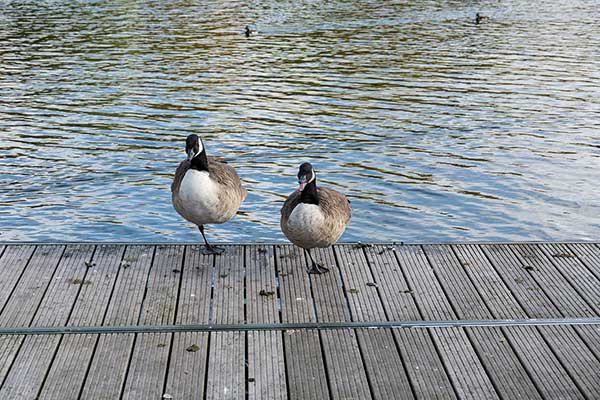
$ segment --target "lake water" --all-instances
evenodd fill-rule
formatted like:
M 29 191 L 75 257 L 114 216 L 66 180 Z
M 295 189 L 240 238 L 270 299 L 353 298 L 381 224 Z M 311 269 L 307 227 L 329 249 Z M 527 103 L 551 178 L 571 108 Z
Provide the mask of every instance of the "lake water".
M 170 204 L 170 181 L 175 168 L 184 157 L 185 136 L 192 132 L 203 136 L 209 154 L 224 156 L 238 171 L 250 193 L 238 216 L 224 225 L 207 227 L 208 238 L 218 242 L 285 241 L 279 229 L 279 210 L 285 197 L 295 189 L 297 166 L 308 159 L 316 168 L 320 184 L 338 188 L 352 200 L 353 221 L 341 240 L 427 242 L 474 240 L 598 240 L 600 229 L 600 9 L 598 1 L 262 1 L 0 1 L 0 240 L 200 241 L 197 229 L 177 215 Z M 491 18 L 478 26 L 473 20 L 476 11 Z M 246 24 L 258 32 L 246 39 L 242 33 Z

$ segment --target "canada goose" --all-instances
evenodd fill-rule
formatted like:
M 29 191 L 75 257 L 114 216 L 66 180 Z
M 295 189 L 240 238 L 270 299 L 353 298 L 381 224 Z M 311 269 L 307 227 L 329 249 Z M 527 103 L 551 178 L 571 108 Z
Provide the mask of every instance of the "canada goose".
M 335 243 L 343 233 L 351 218 L 351 209 L 348 199 L 342 194 L 332 189 L 323 187 L 316 187 L 316 173 L 310 163 L 306 162 L 300 165 L 298 174 L 299 188 L 288 197 L 282 206 L 280 225 L 283 232 L 292 243 L 307 250 L 312 265 L 308 272 L 318 274 L 329 271 L 329 269 L 315 262 L 309 250 L 316 247 L 327 247 Z
M 478 13 L 476 13 L 475 22 L 476 24 L 480 24 L 481 22 L 489 20 L 489 17 L 482 15 L 481 15 Z
M 218 224 L 226 222 L 233 217 L 246 197 L 246 190 L 242 187 L 240 178 L 232 167 L 222 162 L 218 161 L 216 157 L 207 157 L 203 141 L 195 134 L 190 134 L 186 140 L 186 151 L 188 158 L 180 163 L 177 169 L 171 186 L 173 206 L 178 213 L 187 220 L 197 225 L 203 237 L 206 246 L 203 250 L 203 254 L 220 254 L 225 250 L 209 244 L 204 233 L 204 225 L 213 223 Z
M 245 29 L 244 33 L 246 38 L 249 38 L 252 32 L 249 26 L 247 25 L 245 28 Z

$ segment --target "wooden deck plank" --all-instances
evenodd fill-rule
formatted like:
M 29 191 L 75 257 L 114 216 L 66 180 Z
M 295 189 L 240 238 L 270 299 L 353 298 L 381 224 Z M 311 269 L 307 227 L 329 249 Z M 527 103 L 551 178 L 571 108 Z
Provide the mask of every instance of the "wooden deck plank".
M 0 287 L 3 290 L 0 290 L 0 315 L 9 298 L 22 275 L 32 255 L 35 250 L 35 246 L 25 246 L 2 246 L 3 254 L 1 251 L 2 256 L 0 259 Z
M 529 399 L 542 398 L 526 369 L 507 341 L 502 341 L 502 330 L 489 330 L 467 330 L 467 334 L 484 366 L 498 393 L 503 398 L 513 398 L 524 397 Z M 434 245 L 436 246 L 424 246 L 424 251 L 452 308 L 456 312 L 458 319 L 492 319 L 493 317 L 487 306 L 466 273 L 463 265 L 455 255 L 450 246 Z M 513 382 L 521 383 L 517 386 Z
M 290 399 L 304 399 L 311 398 L 326 399 L 330 398 L 325 368 L 325 362 L 320 342 L 319 332 L 310 330 L 286 330 L 284 334 L 284 348 L 286 360 L 286 372 L 288 379 L 288 390 Z M 308 274 L 306 273 L 307 263 L 303 250 L 290 245 L 277 245 L 276 250 L 276 256 L 280 289 L 281 313 L 282 322 L 316 322 L 313 299 L 310 290 L 310 283 Z
M 376 333 L 370 331 L 356 330 L 358 341 L 362 350 L 362 356 L 366 371 L 371 382 L 372 394 L 375 399 L 397 398 L 410 399 L 413 395 L 409 378 L 391 330 L 383 330 Z M 335 250 L 339 263 L 340 275 L 353 321 L 387 320 L 386 315 L 378 290 L 379 281 L 373 276 L 368 262 L 361 248 L 347 245 L 336 245 Z M 388 368 L 381 368 L 384 364 Z
M 287 399 L 287 386 L 286 382 L 283 340 L 283 333 L 279 331 L 262 331 L 258 332 L 248 332 L 247 338 L 248 344 L 248 399 Z
M 113 290 L 114 285 L 120 268 L 126 246 L 112 245 L 99 245 L 85 276 L 85 281 L 81 288 L 67 324 L 69 326 L 97 326 L 102 325 Z M 91 359 L 98 339 L 98 335 L 67 335 L 62 338 L 40 395 L 43 399 L 62 399 L 71 398 L 76 399 L 79 395 Z
M 351 297 L 370 296 L 373 300 L 361 300 L 357 303 L 369 306 L 353 307 L 353 315 L 358 321 L 371 319 L 382 320 L 418 320 L 422 319 L 413 296 L 413 291 L 404 277 L 400 266 L 395 258 L 393 246 L 370 246 L 363 249 L 346 246 L 345 254 L 339 251 L 339 256 L 342 265 L 351 265 L 353 259 L 366 257 L 370 269 L 356 269 L 354 278 L 349 270 L 346 279 L 354 286 L 366 285 L 370 281 L 376 284 L 376 291 L 370 290 L 354 292 Z M 444 364 L 437 351 L 430 333 L 426 330 L 392 330 L 402 362 L 405 366 L 406 371 L 401 381 L 395 381 L 398 386 L 393 393 L 407 393 L 406 386 L 412 387 L 416 398 L 456 399 L 455 390 L 446 372 Z M 335 250 L 341 250 L 340 245 Z M 395 357 L 393 353 L 387 356 Z M 380 302 L 376 301 L 379 296 Z
M 600 299 L 598 296 L 598 289 L 600 286 L 600 278 L 590 271 L 586 266 L 566 244 L 541 244 L 537 247 L 545 254 L 546 259 L 542 258 L 541 262 L 547 265 L 549 261 L 555 268 L 555 270 L 547 269 L 552 272 L 558 272 L 565 278 L 578 294 L 585 302 L 585 306 L 581 312 L 595 316 L 600 315 Z M 592 310 L 587 310 L 589 306 Z M 564 295 L 567 293 L 560 293 Z
M 283 343 L 283 333 L 278 331 L 260 331 L 256 332 L 249 332 L 247 336 L 248 350 L 248 399 L 270 399 L 275 400 L 287 398 L 287 392 Z M 276 323 L 280 322 L 278 307 L 278 287 L 276 273 L 274 246 L 251 245 L 246 247 L 246 310 L 248 323 Z
M 139 322 L 140 315 L 149 273 L 154 255 L 154 246 L 131 245 L 126 248 L 120 271 L 114 286 L 113 295 L 108 307 L 104 321 L 103 326 L 134 325 Z M 129 362 L 131 350 L 135 340 L 135 334 L 110 335 L 100 335 L 96 347 L 82 392 L 82 398 L 118 398 L 121 392 Z
M 244 399 L 246 382 L 245 373 L 245 332 L 216 332 L 211 334 L 210 341 L 208 377 L 206 391 L 206 399 Z
M 130 357 L 132 347 L 135 341 L 136 334 L 107 334 L 99 336 L 94 355 L 89 371 L 82 390 L 81 399 L 116 399 L 120 398 L 127 373 Z
M 208 360 L 207 399 L 220 399 L 245 398 L 246 376 L 246 361 L 245 356 L 246 336 L 245 332 L 220 332 L 211 334 Z M 243 323 L 245 318 L 245 286 L 244 282 L 245 278 L 244 250 L 243 246 L 226 246 L 224 254 L 220 255 L 215 259 L 213 308 L 213 322 L 221 324 Z
M 530 317 L 534 314 L 539 318 L 554 318 L 564 316 L 570 316 L 563 313 L 547 295 L 560 296 L 560 294 L 552 293 L 534 289 L 540 287 L 533 271 L 523 268 L 530 264 L 525 262 L 507 245 L 492 245 L 482 247 L 496 269 L 503 277 L 506 284 L 511 286 L 512 292 Z M 556 330 L 540 329 L 539 330 L 560 362 L 568 372 L 576 370 L 582 365 L 587 365 L 594 374 L 600 373 L 600 361 L 591 353 L 590 349 L 578 333 L 579 329 Z M 590 386 L 587 378 L 577 375 L 569 374 L 579 389 L 585 393 L 593 393 L 596 389 Z M 552 286 L 563 287 L 563 279 L 557 276 L 557 283 Z M 517 275 L 519 280 L 509 279 Z M 559 343 L 570 344 L 564 347 Z M 577 303 L 571 302 L 569 308 Z M 530 306 L 536 304 L 535 308 Z
M 140 324 L 147 325 L 174 324 L 184 252 L 184 246 L 161 245 L 156 247 L 153 265 L 148 276 L 147 291 L 140 317 Z M 135 341 L 123 394 L 123 399 L 161 398 L 163 394 L 171 343 L 171 334 L 165 333 L 155 334 L 143 333 L 137 335 Z
M 544 398 L 553 398 L 557 393 L 566 398 L 580 398 L 581 394 L 570 375 L 538 329 L 534 327 L 529 327 L 522 329 L 515 329 L 501 328 L 507 340 L 515 350 L 524 366 Z M 528 319 L 526 308 L 529 303 L 520 301 L 509 288 L 516 283 L 513 279 L 503 277 L 498 273 L 488 257 L 481 246 L 463 245 L 454 245 L 454 251 L 465 273 L 473 283 L 488 306 L 493 317 L 503 319 Z M 543 303 L 531 302 L 533 309 L 539 310 L 545 307 Z
M 334 399 L 358 398 L 363 399 L 371 398 L 368 379 L 355 331 L 350 330 L 320 332 L 321 340 L 327 366 L 331 392 Z M 323 265 L 329 267 L 331 272 L 319 275 L 309 275 L 316 312 L 316 319 L 321 322 L 350 321 L 350 314 L 344 289 L 338 269 L 332 247 L 327 249 L 313 249 L 313 255 Z
M 203 399 L 205 391 L 206 367 L 206 361 L 208 353 L 208 347 L 209 333 L 197 332 L 183 332 L 174 334 L 165 393 L 169 395 L 174 399 Z
M 0 245 L 0 278 L 0 322 L 12 326 L 93 326 L 149 324 L 315 322 L 460 319 L 596 317 L 600 308 L 597 291 L 600 281 L 600 247 L 593 244 L 548 244 L 531 245 L 381 246 L 357 247 L 345 244 L 313 253 L 317 259 L 331 266 L 339 261 L 329 274 L 311 276 L 306 273 L 306 255 L 291 246 L 229 246 L 226 256 L 206 257 L 181 246 L 159 246 L 153 265 L 154 246 L 24 246 Z M 161 398 L 165 393 L 174 398 L 246 398 L 255 399 L 354 398 L 397 399 L 428 398 L 596 398 L 600 371 L 600 332 L 597 325 L 584 326 L 490 327 L 413 329 L 295 330 L 282 331 L 149 333 L 140 334 L 0 336 L 0 395 L 6 398 Z M 93 267 L 85 266 L 94 248 Z
M 549 260 L 547 255 L 539 245 L 509 245 L 515 255 L 511 258 L 515 263 L 520 262 L 521 267 L 527 270 L 536 284 L 528 290 L 533 290 L 542 291 L 560 311 L 560 315 L 585 318 L 599 316 L 581 296 L 581 286 L 576 290 L 565 276 L 557 268 L 553 261 Z M 576 268 L 575 264 L 569 267 Z M 598 282 L 590 282 L 591 285 Z
M 499 397 L 490 378 L 486 373 L 476 350 L 464 331 L 459 329 L 431 329 L 430 331 L 457 393 L 460 398 L 494 399 Z M 456 319 L 455 313 L 421 247 L 415 246 L 400 246 L 395 249 L 401 267 L 405 274 L 408 285 L 412 288 L 416 303 L 424 320 L 433 320 Z
M 33 319 L 57 267 L 65 246 L 38 246 L 32 256 L 19 281 L 5 305 L 0 316 L 0 326 L 5 327 L 29 326 Z
M 53 279 L 49 282 L 47 290 L 33 319 L 31 326 L 63 326 L 67 323 L 77 296 L 84 282 L 87 270 L 85 262 L 89 262 L 93 254 L 94 246 L 78 245 L 71 245 L 66 248 L 54 273 Z M 61 337 L 57 335 L 50 336 L 26 336 L 0 390 L 0 396 L 7 398 L 16 398 L 29 399 L 37 397 L 54 356 Z
M 0 336 L 0 385 L 1 385 L 9 370 L 12 364 L 25 337 L 26 336 L 20 335 L 11 335 L 9 336 Z
M 568 247 L 576 256 L 588 269 L 597 279 L 600 279 L 600 246 L 592 244 L 568 244 Z
M 209 333 L 196 332 L 174 333 L 170 364 L 168 370 L 167 383 L 165 392 L 175 399 L 203 399 L 205 390 L 206 368 L 206 362 L 208 351 Z M 202 255 L 199 246 L 188 246 L 185 253 L 184 264 L 182 271 L 182 279 L 175 324 L 209 324 L 210 316 L 214 256 Z

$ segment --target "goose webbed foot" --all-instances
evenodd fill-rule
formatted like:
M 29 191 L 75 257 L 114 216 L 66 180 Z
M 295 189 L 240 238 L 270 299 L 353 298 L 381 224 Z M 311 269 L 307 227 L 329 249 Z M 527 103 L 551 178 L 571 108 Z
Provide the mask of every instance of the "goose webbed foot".
M 329 272 L 329 268 L 317 263 L 313 263 L 311 267 L 307 272 L 310 274 L 320 274 L 324 273 Z
M 198 227 L 201 233 L 204 240 L 205 245 L 201 250 L 202 254 L 205 255 L 219 255 L 223 253 L 224 253 L 225 249 L 214 245 L 211 245 L 207 240 L 204 231 L 204 227 L 203 225 L 199 225 Z
M 203 255 L 219 255 L 223 254 L 225 250 L 224 248 L 213 245 L 206 245 L 200 249 Z

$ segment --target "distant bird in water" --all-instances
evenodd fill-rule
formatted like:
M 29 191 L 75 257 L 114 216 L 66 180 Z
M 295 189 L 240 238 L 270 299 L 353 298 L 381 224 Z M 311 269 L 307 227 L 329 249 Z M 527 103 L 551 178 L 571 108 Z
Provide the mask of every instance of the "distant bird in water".
M 252 32 L 249 26 L 247 25 L 245 28 L 245 29 L 244 33 L 246 38 L 249 38 L 250 37 Z
M 489 17 L 481 15 L 479 14 L 481 13 L 476 13 L 475 19 L 475 23 L 478 24 L 482 23 L 481 22 L 489 20 Z
M 202 254 L 220 254 L 225 250 L 211 244 L 207 241 L 204 231 L 204 224 L 222 224 L 233 217 L 246 197 L 246 190 L 242 185 L 241 181 L 234 168 L 222 162 L 218 161 L 216 157 L 208 157 L 202 139 L 195 134 L 190 134 L 186 140 L 186 147 L 187 159 L 181 162 L 177 169 L 171 186 L 173 206 L 178 213 L 187 220 L 197 225 L 203 237 L 205 244 Z
M 345 230 L 351 219 L 351 209 L 349 200 L 342 194 L 330 188 L 322 187 L 317 187 L 316 173 L 311 164 L 307 162 L 300 165 L 298 175 L 299 188 L 288 197 L 282 206 L 280 225 L 283 232 L 290 241 L 297 246 L 306 249 L 311 261 L 311 267 L 307 273 L 319 274 L 330 271 L 329 269 L 315 262 L 310 252 L 311 248 L 321 248 L 330 246 L 338 240 Z

